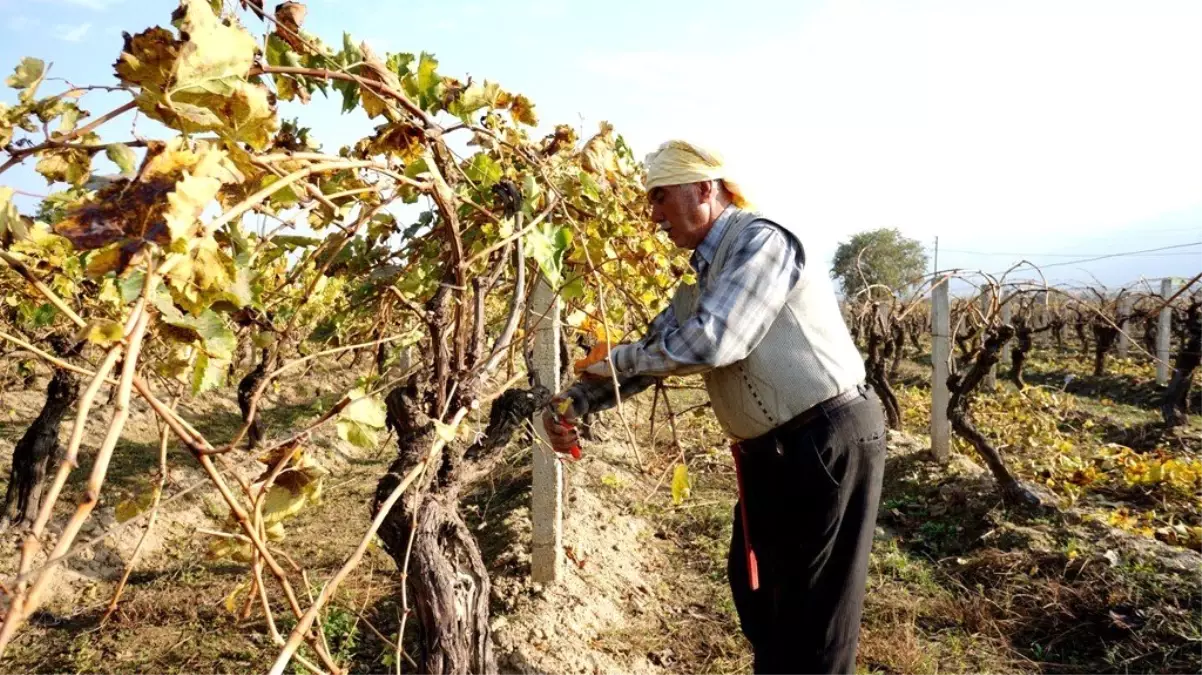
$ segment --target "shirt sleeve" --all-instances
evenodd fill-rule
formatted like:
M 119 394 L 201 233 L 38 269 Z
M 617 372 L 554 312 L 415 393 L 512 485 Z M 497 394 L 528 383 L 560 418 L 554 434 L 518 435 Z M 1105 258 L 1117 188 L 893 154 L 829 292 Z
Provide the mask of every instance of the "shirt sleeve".
M 765 336 L 801 276 L 803 256 L 800 245 L 791 235 L 772 223 L 761 221 L 748 227 L 741 233 L 724 267 L 716 278 L 711 279 L 701 295 L 696 312 L 690 317 L 674 317 L 671 323 L 665 321 L 662 332 L 656 334 L 651 332 L 640 342 L 615 348 L 611 357 L 619 377 L 686 375 L 726 366 L 745 358 Z
M 596 413 L 616 406 L 617 400 L 611 378 L 604 379 L 581 379 L 570 386 L 566 393 L 573 401 L 575 414 L 579 417 L 589 413 Z M 672 306 L 668 306 L 650 322 L 643 338 L 635 344 L 644 345 L 655 340 L 666 331 L 674 329 L 678 326 Z M 643 391 L 654 383 L 655 379 L 652 375 L 618 376 L 619 388 L 618 393 L 624 400 Z M 614 352 L 622 347 L 614 346 Z

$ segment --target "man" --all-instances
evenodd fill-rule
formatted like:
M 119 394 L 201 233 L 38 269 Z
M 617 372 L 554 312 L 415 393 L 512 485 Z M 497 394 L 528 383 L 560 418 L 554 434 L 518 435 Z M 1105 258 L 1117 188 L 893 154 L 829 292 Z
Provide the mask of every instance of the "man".
M 728 566 L 729 580 L 742 629 L 755 651 L 755 672 L 854 673 L 869 554 L 873 540 L 885 455 L 885 423 L 879 399 L 864 383 L 864 363 L 844 324 L 828 275 L 807 263 L 799 225 L 773 222 L 746 208 L 748 203 L 716 154 L 683 141 L 669 141 L 647 157 L 645 185 L 652 205 L 652 217 L 676 245 L 693 251 L 691 263 L 697 273 L 697 285 L 680 287 L 668 308 L 653 320 L 645 337 L 636 343 L 614 347 L 608 359 L 589 368 L 582 379 L 555 398 L 572 400 L 568 421 L 614 405 L 613 376 L 617 376 L 622 397 L 647 389 L 656 377 L 701 373 L 716 417 L 736 442 L 732 448 L 739 486 Z M 550 413 L 543 419 L 556 451 L 566 452 L 579 441 L 575 432 Z

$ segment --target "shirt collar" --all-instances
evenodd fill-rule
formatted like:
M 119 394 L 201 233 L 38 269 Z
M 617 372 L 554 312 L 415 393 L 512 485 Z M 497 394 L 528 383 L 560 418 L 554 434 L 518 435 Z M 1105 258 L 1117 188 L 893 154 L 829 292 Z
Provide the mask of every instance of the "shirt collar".
M 694 251 L 690 260 L 691 266 L 699 273 L 713 261 L 713 257 L 723 236 L 732 214 L 736 208 L 734 204 L 729 204 L 715 221 L 706 236 Z

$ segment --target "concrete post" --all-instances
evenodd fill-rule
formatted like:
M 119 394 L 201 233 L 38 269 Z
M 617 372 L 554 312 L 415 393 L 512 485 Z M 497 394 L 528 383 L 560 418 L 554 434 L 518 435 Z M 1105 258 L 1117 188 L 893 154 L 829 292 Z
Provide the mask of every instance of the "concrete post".
M 1167 385 L 1169 377 L 1169 368 L 1172 309 L 1166 305 L 1160 312 L 1157 332 L 1156 349 L 1157 364 L 1156 379 L 1157 384 L 1162 386 Z M 1172 280 L 1167 278 L 1162 280 L 1161 287 L 1161 297 L 1167 299 L 1172 293 Z
M 1119 312 L 1122 319 L 1119 323 L 1120 332 L 1117 340 L 1116 349 L 1116 353 L 1119 358 L 1127 358 L 1129 350 L 1130 340 L 1128 333 L 1131 327 L 1130 322 L 1126 317 L 1129 316 L 1132 309 L 1132 301 L 1130 295 L 1125 295 L 1120 299 Z
M 533 466 L 531 508 L 532 528 L 532 547 L 531 572 L 533 581 L 546 584 L 556 582 L 560 579 L 564 556 L 562 544 L 563 496 L 563 480 L 562 467 L 549 444 L 549 439 L 541 424 L 533 424 L 538 438 L 533 449 Z M 553 392 L 560 391 L 559 372 L 560 301 L 545 278 L 540 277 L 532 293 L 527 318 L 527 325 L 532 326 L 533 338 L 532 362 L 535 380 Z
M 948 362 L 950 354 L 950 318 L 948 289 L 949 281 L 946 279 L 933 288 L 931 320 L 933 375 L 932 386 L 931 433 L 932 451 L 938 461 L 945 462 L 949 459 L 950 449 L 950 428 L 947 411 L 950 394 L 947 383 L 949 374 Z

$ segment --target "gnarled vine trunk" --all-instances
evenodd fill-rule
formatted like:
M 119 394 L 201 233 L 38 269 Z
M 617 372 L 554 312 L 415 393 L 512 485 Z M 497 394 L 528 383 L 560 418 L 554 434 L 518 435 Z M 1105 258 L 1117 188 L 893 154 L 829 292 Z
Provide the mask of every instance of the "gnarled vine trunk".
M 1094 346 L 1094 369 L 1093 376 L 1100 377 L 1104 374 L 1105 360 L 1107 354 L 1116 342 L 1119 332 L 1118 327 L 1099 321 L 1094 323 L 1092 327 L 1095 339 Z
M 398 570 L 408 569 L 407 582 L 410 601 L 422 632 L 421 672 L 437 674 L 496 673 L 489 622 L 490 581 L 477 541 L 457 510 L 463 472 L 459 471 L 463 450 L 454 443 L 447 445 L 390 511 L 378 532 L 385 549 L 396 562 Z M 398 456 L 378 484 L 373 515 L 405 474 L 424 460 L 435 438 L 435 426 L 427 413 L 430 397 L 415 375 L 406 385 L 392 390 L 386 399 L 388 426 L 396 433 Z
M 1014 334 L 1014 328 L 1007 325 L 987 329 L 983 346 L 967 371 L 955 373 L 949 376 L 950 396 L 948 406 L 948 414 L 953 430 L 972 445 L 985 462 L 994 476 L 1005 499 L 1019 503 L 1038 504 L 1041 500 L 1010 473 L 998 451 L 970 421 L 970 395 L 984 379 L 986 373 L 998 363 L 1001 349 Z
M 1170 427 L 1185 425 L 1188 409 L 1188 398 L 1194 373 L 1202 361 L 1202 324 L 1200 318 L 1202 303 L 1193 302 L 1188 309 L 1181 344 L 1175 360 L 1174 372 L 1160 406 L 1164 423 Z
M 237 391 L 237 399 L 244 424 L 250 416 L 251 400 L 254 393 L 266 375 L 270 358 L 269 350 L 263 349 L 258 365 L 244 376 L 239 383 Z M 247 437 L 247 449 L 255 449 L 264 437 L 260 423 L 260 414 L 256 414 L 248 430 Z M 261 405 L 258 410 L 261 413 Z
M 892 339 L 885 339 L 880 328 L 880 321 L 874 319 L 869 325 L 867 331 L 868 335 L 867 356 L 865 364 L 866 368 L 866 379 L 878 394 L 884 407 L 889 428 L 894 429 L 900 429 L 901 423 L 901 417 L 896 397 L 890 386 L 886 371 L 886 367 L 893 343 Z M 875 308 L 872 315 L 876 316 Z
M 47 469 L 51 462 L 57 462 L 61 450 L 59 442 L 60 427 L 64 416 L 79 397 L 79 376 L 69 371 L 56 368 L 47 389 L 45 402 L 39 414 L 15 446 L 4 508 L 4 527 L 34 521 L 39 510 Z M 66 339 L 56 336 L 49 340 L 60 355 L 69 356 L 78 353 L 78 346 L 69 346 Z

